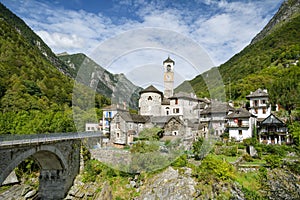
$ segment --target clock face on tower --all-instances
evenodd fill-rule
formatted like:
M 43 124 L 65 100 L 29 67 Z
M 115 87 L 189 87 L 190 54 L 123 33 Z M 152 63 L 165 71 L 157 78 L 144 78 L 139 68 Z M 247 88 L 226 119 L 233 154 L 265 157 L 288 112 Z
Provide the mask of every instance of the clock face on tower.
M 166 73 L 165 76 L 165 80 L 168 81 L 173 81 L 173 75 L 169 73 Z

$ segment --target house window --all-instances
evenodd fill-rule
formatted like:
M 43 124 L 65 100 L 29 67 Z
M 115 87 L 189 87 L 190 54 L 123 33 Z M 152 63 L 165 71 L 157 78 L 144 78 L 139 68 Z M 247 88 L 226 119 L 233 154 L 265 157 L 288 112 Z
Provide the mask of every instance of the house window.
M 179 113 L 179 108 L 174 108 L 173 111 L 173 113 L 176 113 L 174 114 Z
M 242 135 L 242 130 L 239 130 L 239 135 Z
M 266 100 L 262 100 L 262 104 L 266 104 Z
M 258 110 L 257 108 L 254 110 L 254 114 L 258 114 Z
M 258 106 L 258 100 L 254 100 L 254 106 Z
M 149 101 L 152 101 L 152 97 L 150 95 L 148 98 Z
M 120 136 L 119 132 L 118 134 L 117 132 L 117 138 L 121 137 Z
M 263 114 L 266 114 L 266 108 L 263 108 Z

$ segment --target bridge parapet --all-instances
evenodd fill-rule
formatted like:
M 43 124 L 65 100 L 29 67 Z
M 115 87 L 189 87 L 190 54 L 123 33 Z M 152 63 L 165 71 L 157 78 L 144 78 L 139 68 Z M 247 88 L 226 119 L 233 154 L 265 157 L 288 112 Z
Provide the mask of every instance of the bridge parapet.
M 21 135 L 13 134 L 14 135 L 8 134 L 0 135 L 0 149 L 2 148 L 1 147 L 25 144 L 26 145 L 30 144 L 43 143 L 54 142 L 52 141 L 72 140 L 83 139 L 88 138 L 103 137 L 102 132 L 77 132 L 75 133 L 59 133 L 39 134 L 25 134 Z

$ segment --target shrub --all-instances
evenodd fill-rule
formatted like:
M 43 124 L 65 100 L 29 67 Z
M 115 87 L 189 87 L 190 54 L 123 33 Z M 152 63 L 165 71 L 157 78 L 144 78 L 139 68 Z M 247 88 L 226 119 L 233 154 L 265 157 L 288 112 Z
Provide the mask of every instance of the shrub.
M 211 180 L 226 180 L 233 179 L 234 177 L 234 170 L 233 166 L 229 164 L 229 163 L 218 158 L 211 156 L 213 155 L 208 155 L 208 156 L 204 158 L 201 164 L 196 168 L 196 172 L 195 175 L 200 181 L 204 181 L 208 182 Z
M 248 154 L 244 154 L 243 156 L 243 160 L 247 162 L 253 162 L 254 159 Z
M 187 166 L 188 160 L 187 161 L 187 156 L 188 155 L 184 154 L 182 155 L 175 160 L 171 165 L 174 167 L 183 167 Z
M 197 139 L 198 140 L 194 142 L 192 146 L 192 150 L 196 160 L 200 160 L 201 158 L 202 145 L 204 140 L 204 138 L 200 137 Z
M 277 167 L 281 166 L 282 162 L 281 158 L 279 157 L 281 156 L 275 155 L 269 155 L 265 157 L 266 163 L 271 169 L 277 168 Z

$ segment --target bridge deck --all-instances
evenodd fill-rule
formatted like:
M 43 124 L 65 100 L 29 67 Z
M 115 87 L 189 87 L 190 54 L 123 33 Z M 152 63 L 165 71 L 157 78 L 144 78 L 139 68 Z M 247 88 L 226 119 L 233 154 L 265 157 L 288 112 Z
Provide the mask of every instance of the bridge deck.
M 102 132 L 79 132 L 77 133 L 58 133 L 40 134 L 36 134 L 16 135 L 0 135 L 0 147 L 4 147 L 7 146 L 24 144 L 39 143 L 43 143 L 55 141 L 68 140 L 84 139 L 85 138 L 103 137 L 103 136 Z

